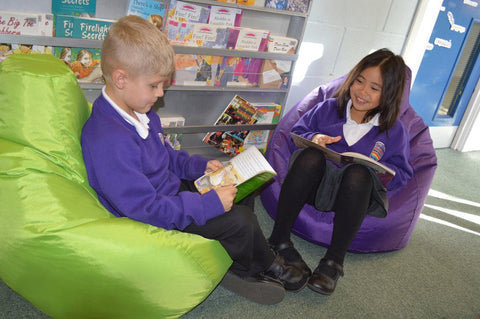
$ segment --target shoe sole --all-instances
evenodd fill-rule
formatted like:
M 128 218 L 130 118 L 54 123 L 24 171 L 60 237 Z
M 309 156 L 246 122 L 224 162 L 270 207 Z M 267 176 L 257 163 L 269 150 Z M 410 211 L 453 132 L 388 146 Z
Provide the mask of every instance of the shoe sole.
M 259 304 L 270 305 L 279 303 L 285 298 L 285 289 L 281 284 L 264 280 L 244 279 L 228 271 L 220 283 L 220 286 L 234 293 Z
M 307 283 L 308 288 L 312 289 L 311 290 L 323 295 L 330 296 L 333 292 L 334 291 L 330 292 L 327 292 L 315 286 L 308 284 Z

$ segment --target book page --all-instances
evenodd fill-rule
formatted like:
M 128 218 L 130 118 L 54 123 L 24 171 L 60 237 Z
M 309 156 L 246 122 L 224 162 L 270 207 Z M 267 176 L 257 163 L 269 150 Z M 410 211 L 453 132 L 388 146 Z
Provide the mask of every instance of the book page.
M 257 148 L 252 146 L 235 157 L 230 161 L 234 166 L 238 172 L 240 176 L 242 176 L 244 180 L 248 180 L 257 174 L 263 171 L 274 171 L 268 162 Z

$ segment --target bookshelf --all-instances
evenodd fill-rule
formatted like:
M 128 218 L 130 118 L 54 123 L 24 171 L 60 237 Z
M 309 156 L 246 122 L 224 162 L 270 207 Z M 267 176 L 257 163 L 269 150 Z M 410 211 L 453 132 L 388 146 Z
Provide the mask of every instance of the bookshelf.
M 230 87 L 186 86 L 173 85 L 166 88 L 164 97 L 160 99 L 154 107 L 160 116 L 182 116 L 186 118 L 185 126 L 164 128 L 166 133 L 183 133 L 182 148 L 193 154 L 200 154 L 211 157 L 222 157 L 223 153 L 201 141 L 205 134 L 210 131 L 259 130 L 270 130 L 275 128 L 276 124 L 228 125 L 219 127 L 212 125 L 236 93 L 251 102 L 274 102 L 285 106 L 290 87 L 284 88 Z M 292 37 L 298 39 L 297 53 L 302 41 L 308 13 L 304 13 L 273 9 L 260 6 L 248 6 L 210 0 L 184 0 L 182 1 L 203 5 L 214 5 L 228 7 L 239 8 L 243 10 L 241 27 L 270 30 L 273 35 Z M 174 46 L 175 53 L 220 56 L 227 56 L 292 61 L 292 74 L 299 54 L 289 54 L 194 47 Z M 91 48 L 100 48 L 102 41 L 38 36 L 24 36 L 0 34 L 0 43 L 17 43 L 39 45 Z M 128 0 L 97 0 L 97 18 L 118 20 L 127 10 Z M 81 83 L 81 87 L 84 91 L 88 101 L 93 102 L 100 93 L 102 85 Z M 35 0 L 20 1 L 4 10 L 30 12 Z M 50 12 L 50 3 L 47 1 L 42 8 L 38 8 L 34 11 Z M 116 9 L 110 10 L 113 4 Z

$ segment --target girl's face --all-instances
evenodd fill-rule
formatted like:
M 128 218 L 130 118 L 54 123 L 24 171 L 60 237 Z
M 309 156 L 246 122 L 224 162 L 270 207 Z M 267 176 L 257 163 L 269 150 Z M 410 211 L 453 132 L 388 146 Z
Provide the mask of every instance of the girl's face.
M 352 102 L 351 116 L 357 123 L 361 123 L 365 114 L 369 111 L 379 106 L 380 102 L 383 82 L 380 69 L 378 66 L 367 68 L 361 72 L 357 78 L 354 81 L 350 88 L 350 95 Z
M 118 103 L 121 108 L 125 110 L 128 114 L 132 115 L 133 111 L 140 113 L 146 113 L 150 110 L 160 96 L 161 98 L 164 94 L 163 87 L 166 77 L 159 75 L 141 75 L 134 77 L 128 77 L 126 83 L 125 89 L 123 93 L 122 102 L 124 103 Z
M 92 63 L 92 56 L 88 54 L 86 54 L 82 57 L 81 58 L 80 63 L 85 67 L 89 67 Z

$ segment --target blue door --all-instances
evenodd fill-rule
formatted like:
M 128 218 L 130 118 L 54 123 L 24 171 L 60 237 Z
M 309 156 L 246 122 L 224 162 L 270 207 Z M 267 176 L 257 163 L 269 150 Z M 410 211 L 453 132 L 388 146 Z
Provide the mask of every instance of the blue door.
M 443 9 L 439 14 L 411 91 L 410 101 L 412 106 L 430 127 L 458 127 L 480 75 L 480 8 L 477 1 L 444 0 Z

